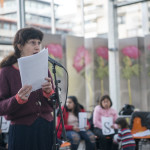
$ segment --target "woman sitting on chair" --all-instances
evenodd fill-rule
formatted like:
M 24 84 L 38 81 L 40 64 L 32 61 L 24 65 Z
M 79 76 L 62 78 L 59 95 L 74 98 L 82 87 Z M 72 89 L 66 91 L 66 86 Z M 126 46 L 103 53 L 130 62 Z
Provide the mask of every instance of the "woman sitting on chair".
M 113 144 L 112 146 L 112 139 L 114 134 L 112 134 L 108 136 L 104 135 L 102 131 L 102 117 L 111 117 L 113 121 L 113 125 L 110 127 L 115 128 L 117 128 L 117 124 L 115 127 L 115 121 L 117 118 L 117 113 L 112 107 L 111 109 L 112 103 L 112 102 L 109 96 L 108 95 L 104 95 L 101 99 L 100 101 L 100 105 L 97 105 L 94 110 L 93 118 L 94 130 L 95 135 L 97 136 L 99 141 L 99 145 L 100 149 L 105 150 L 111 150 L 111 149 L 115 150 L 117 147 L 115 144 L 115 148 Z M 110 144 L 105 143 L 107 142 L 107 137 L 109 140 L 108 139 L 109 143 Z
M 86 128 L 85 126 L 85 131 L 80 131 L 79 125 L 78 114 L 80 112 L 85 112 L 83 108 L 82 110 L 81 108 L 76 97 L 74 96 L 70 96 L 67 98 L 67 102 L 65 107 L 63 107 L 62 106 L 62 111 L 63 109 L 64 108 L 63 115 L 64 124 L 66 131 L 66 135 L 69 140 L 70 140 L 71 144 L 71 146 L 72 150 L 77 150 L 78 147 L 81 139 L 85 140 L 86 148 L 86 150 L 94 150 L 95 148 L 95 137 L 93 133 L 89 130 L 89 123 L 86 124 L 88 124 Z M 61 124 L 57 134 L 58 138 L 61 138 L 62 129 L 62 125 Z M 58 129 L 61 118 L 59 114 L 58 116 L 57 121 L 57 129 Z

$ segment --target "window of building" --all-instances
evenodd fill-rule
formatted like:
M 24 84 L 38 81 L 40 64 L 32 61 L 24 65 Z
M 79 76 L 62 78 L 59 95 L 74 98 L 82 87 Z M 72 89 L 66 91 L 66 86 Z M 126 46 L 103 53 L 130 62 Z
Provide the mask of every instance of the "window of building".
M 12 39 L 9 37 L 0 36 L 0 40 L 5 41 L 10 41 Z
M 31 0 L 31 4 L 30 4 L 32 8 L 36 8 L 37 7 L 36 2 L 32 1 Z
M 8 18 L 15 19 L 17 17 L 17 13 L 11 13 L 9 14 L 3 15 Z
M 10 29 L 10 25 L 8 23 L 4 23 L 3 25 L 3 29 L 9 30 Z
M 50 18 L 44 17 L 43 18 L 43 22 L 46 23 L 50 23 Z
M 128 38 L 129 37 L 133 37 L 138 35 L 138 29 L 131 29 L 127 31 Z
M 119 16 L 118 17 L 118 24 L 125 24 L 125 15 L 121 15 Z
M 15 24 L 11 24 L 11 30 L 16 31 L 17 29 L 17 25 Z
M 25 18 L 27 22 L 30 18 L 29 14 L 25 14 Z
M 97 7 L 96 5 L 97 9 L 103 9 L 104 7 L 104 5 L 97 5 Z
M 2 29 L 2 23 L 0 21 L 0 29 Z
M 15 1 L 5 1 L 4 3 L 4 7 L 7 9 L 12 8 L 10 9 L 15 9 L 17 6 Z
M 42 8 L 41 3 L 37 3 L 36 5 L 37 9 L 38 9 Z

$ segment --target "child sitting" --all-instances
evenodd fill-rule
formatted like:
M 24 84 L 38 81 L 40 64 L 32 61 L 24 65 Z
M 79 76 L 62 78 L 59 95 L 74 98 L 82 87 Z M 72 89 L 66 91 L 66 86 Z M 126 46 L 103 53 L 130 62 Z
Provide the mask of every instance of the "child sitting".
M 119 131 L 118 132 L 117 142 L 119 142 L 122 149 L 123 150 L 135 150 L 135 142 L 132 136 L 131 131 L 128 126 L 128 124 L 125 118 L 118 118 L 115 122 L 118 126 Z

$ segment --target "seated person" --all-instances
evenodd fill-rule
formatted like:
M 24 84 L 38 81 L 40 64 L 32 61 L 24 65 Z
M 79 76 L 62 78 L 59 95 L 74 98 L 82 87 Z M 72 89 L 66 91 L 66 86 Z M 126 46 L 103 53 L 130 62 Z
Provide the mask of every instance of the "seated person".
M 106 144 L 107 140 L 106 142 L 106 135 L 103 135 L 102 128 L 102 117 L 112 117 L 113 121 L 112 129 L 113 128 L 117 128 L 117 126 L 115 126 L 115 120 L 117 119 L 117 115 L 118 116 L 116 111 L 112 108 L 111 109 L 112 103 L 112 102 L 109 96 L 108 95 L 104 95 L 100 100 L 100 101 L 99 105 L 96 106 L 94 110 L 93 118 L 94 130 L 95 135 L 98 137 L 99 143 L 99 148 L 101 148 L 103 150 L 109 150 L 113 149 L 113 150 L 117 149 L 117 146 L 115 145 L 113 145 L 113 135 L 115 134 L 112 134 L 108 136 L 109 138 L 110 144 Z
M 115 122 L 118 126 L 119 130 L 116 142 L 119 142 L 120 144 L 121 149 L 124 150 L 135 150 L 135 142 L 132 136 L 131 131 L 129 128 L 129 126 L 125 118 L 118 118 Z
M 69 96 L 67 99 L 66 106 L 61 108 L 63 109 L 64 108 L 63 114 L 64 124 L 66 131 L 66 135 L 69 140 L 71 143 L 71 149 L 73 150 L 77 150 L 81 139 L 85 140 L 86 150 L 94 150 L 95 148 L 95 137 L 94 135 L 89 129 L 89 123 L 87 123 L 88 125 L 86 128 L 85 126 L 85 131 L 80 131 L 79 126 L 78 113 L 81 112 L 85 112 L 83 108 L 82 110 L 81 107 L 79 105 L 77 98 L 74 96 Z M 58 129 L 61 118 L 60 115 L 58 115 L 57 120 L 57 126 L 58 132 L 57 134 L 58 138 L 61 138 L 62 128 L 62 124 L 60 124 L 60 128 Z
M 94 110 L 93 110 L 89 119 L 88 120 L 90 124 L 90 130 L 93 131 L 94 130 L 93 117 Z M 94 107 L 98 105 L 99 105 L 99 100 L 100 102 L 99 98 L 100 100 L 100 94 L 96 99 L 96 105 L 93 105 Z
M 0 128 L 0 150 L 4 150 L 8 149 L 8 145 L 6 144 L 9 142 L 6 142 L 6 136 L 7 134 L 6 133 L 2 133 L 2 130 Z

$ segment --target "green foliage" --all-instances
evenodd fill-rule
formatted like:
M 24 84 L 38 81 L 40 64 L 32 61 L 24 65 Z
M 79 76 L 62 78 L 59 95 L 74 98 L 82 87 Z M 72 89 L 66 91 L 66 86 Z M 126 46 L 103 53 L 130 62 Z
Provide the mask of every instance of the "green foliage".
M 102 57 L 98 57 L 96 62 L 98 67 L 96 69 L 96 73 L 97 77 L 101 79 L 101 81 L 104 77 L 108 76 L 108 65 L 104 60 Z
M 133 64 L 133 63 L 129 57 L 127 56 L 123 58 L 124 68 L 122 70 L 123 77 L 126 79 L 130 79 L 131 77 L 135 75 L 138 76 L 139 74 L 139 72 L 140 68 L 138 64 Z

